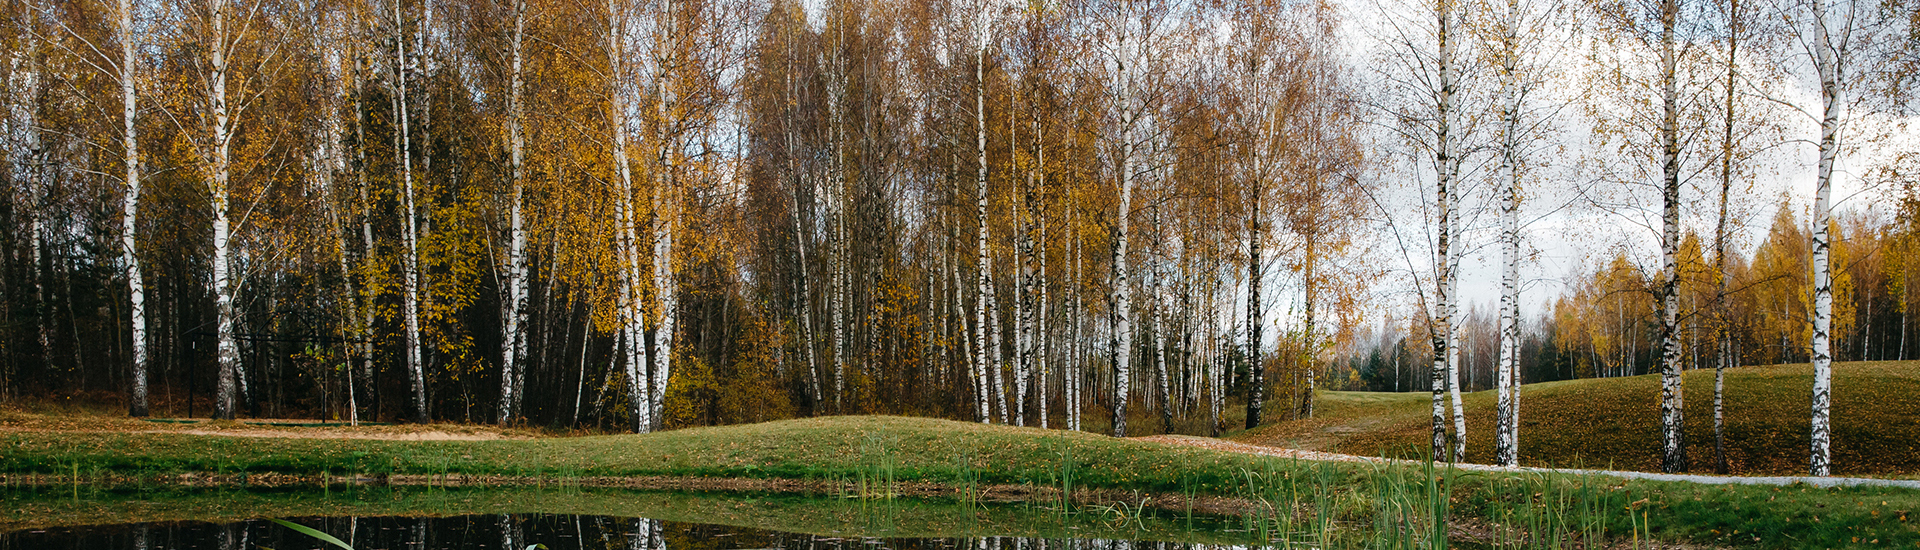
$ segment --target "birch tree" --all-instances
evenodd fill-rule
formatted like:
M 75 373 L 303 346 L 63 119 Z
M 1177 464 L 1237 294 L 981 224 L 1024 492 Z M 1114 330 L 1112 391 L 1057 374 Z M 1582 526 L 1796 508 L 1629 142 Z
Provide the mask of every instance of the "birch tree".
M 1410 251 L 1401 245 L 1417 287 L 1421 288 L 1420 301 L 1427 323 L 1426 335 L 1431 348 L 1431 366 L 1429 370 L 1431 455 L 1434 460 L 1463 460 L 1465 421 L 1460 405 L 1454 406 L 1452 444 L 1449 438 L 1448 415 L 1449 390 L 1455 389 L 1454 317 L 1456 313 L 1457 266 L 1460 255 L 1460 190 L 1468 135 L 1473 127 L 1470 108 L 1463 108 L 1469 65 L 1458 58 L 1458 43 L 1469 38 L 1460 26 L 1460 5 L 1454 0 L 1424 0 L 1404 5 L 1405 16 L 1387 15 L 1390 25 L 1381 39 L 1387 46 L 1377 70 L 1389 97 L 1375 107 L 1392 120 L 1386 129 L 1409 149 L 1410 169 L 1424 180 L 1425 169 L 1434 172 L 1431 185 L 1421 182 L 1423 214 L 1432 220 L 1428 234 L 1432 248 L 1428 268 L 1417 267 Z
M 49 187 L 41 108 L 44 101 L 45 57 L 42 38 L 46 31 L 41 28 L 42 8 L 36 0 L 9 6 L 16 30 L 8 52 L 8 142 L 11 183 L 16 186 L 15 209 L 24 210 L 28 219 L 25 239 L 29 250 L 29 271 L 34 291 L 33 317 L 41 361 L 51 364 L 53 356 L 51 308 L 45 287 L 44 258 L 44 242 L 46 230 L 45 196 Z
M 1103 147 L 1108 159 L 1106 165 L 1117 185 L 1117 203 L 1110 231 L 1112 240 L 1109 303 L 1110 338 L 1108 352 L 1114 378 L 1113 434 L 1125 436 L 1133 373 L 1132 368 L 1136 324 L 1129 247 L 1134 192 L 1140 178 L 1157 172 L 1157 163 L 1149 159 L 1160 130 L 1157 114 L 1164 104 L 1173 72 L 1182 69 L 1175 64 L 1188 8 L 1185 4 L 1152 0 L 1117 0 L 1087 4 L 1094 58 L 1087 60 L 1096 77 L 1105 81 Z
M 1455 300 L 1457 274 L 1455 246 L 1458 192 L 1455 180 L 1460 164 L 1455 106 L 1458 89 L 1455 49 L 1460 38 L 1457 26 L 1457 7 L 1453 0 L 1435 0 L 1433 5 L 1434 35 L 1437 45 L 1432 64 L 1436 80 L 1431 87 L 1433 114 L 1427 119 L 1431 132 L 1430 140 L 1436 178 L 1434 190 L 1436 220 L 1433 281 L 1434 287 L 1430 334 L 1432 346 L 1431 391 L 1431 455 L 1434 460 L 1462 461 L 1466 459 L 1461 444 L 1449 449 L 1446 425 L 1446 389 L 1458 389 L 1454 382 L 1457 378 L 1453 334 L 1453 315 L 1458 310 Z M 1464 422 L 1456 422 L 1457 427 L 1453 437 L 1459 441 L 1465 440 Z
M 652 23 L 653 81 L 655 116 L 652 122 L 655 154 L 648 208 L 651 243 L 651 300 L 648 306 L 649 318 L 645 335 L 650 394 L 647 402 L 654 409 L 646 415 L 656 425 L 661 418 L 672 364 L 672 352 L 678 309 L 678 294 L 673 259 L 677 206 L 678 164 L 677 137 L 674 133 L 678 111 L 674 73 L 681 68 L 679 27 L 673 0 L 659 0 Z
M 1846 92 L 1842 82 L 1847 62 L 1842 50 L 1853 27 L 1854 3 L 1842 2 L 1842 19 L 1835 20 L 1828 0 L 1807 0 L 1812 17 L 1813 35 L 1807 47 L 1811 49 L 1822 100 L 1819 122 L 1818 161 L 1812 223 L 1813 315 L 1812 320 L 1811 361 L 1813 368 L 1811 435 L 1808 473 L 1814 476 L 1828 476 L 1831 472 L 1831 407 L 1833 346 L 1832 339 L 1834 288 L 1831 262 L 1832 250 L 1832 208 L 1831 193 L 1834 165 L 1840 154 L 1841 115 Z
M 1481 34 L 1483 55 L 1497 76 L 1498 87 L 1494 100 L 1497 123 L 1495 198 L 1500 211 L 1500 237 L 1502 268 L 1498 329 L 1499 349 L 1495 365 L 1496 391 L 1496 462 L 1507 467 L 1519 465 L 1519 424 L 1521 320 L 1519 311 L 1522 226 L 1520 218 L 1526 178 L 1533 163 L 1529 154 L 1546 136 L 1558 108 L 1537 106 L 1536 92 L 1553 78 L 1552 67 L 1559 58 L 1546 45 L 1570 40 L 1562 6 L 1555 2 L 1507 0 L 1485 4 L 1486 17 Z
M 232 251 L 230 218 L 230 151 L 233 129 L 227 92 L 232 48 L 238 37 L 229 33 L 227 27 L 230 4 L 227 0 L 208 0 L 201 7 L 202 40 L 206 43 L 208 58 L 203 66 L 206 89 L 203 103 L 207 135 L 199 144 L 203 173 L 209 185 L 209 201 L 213 217 L 213 240 L 212 283 L 216 301 L 218 370 L 214 404 L 214 416 L 219 419 L 234 419 L 237 394 L 236 379 L 239 359 L 234 324 L 234 303 L 236 288 L 232 281 Z
M 983 376 L 990 372 L 996 381 L 1001 367 L 989 351 L 998 349 L 997 342 L 989 343 L 989 333 L 997 330 L 998 320 L 989 246 L 988 193 L 988 158 L 985 98 L 986 94 L 985 67 L 992 34 L 993 15 L 990 2 L 982 0 L 973 4 L 972 39 L 972 51 L 974 70 L 974 110 L 977 164 L 975 193 L 977 232 L 975 265 L 976 271 L 976 330 L 974 334 L 975 361 Z M 995 383 L 992 401 L 999 401 L 998 396 L 1002 394 L 1000 385 Z M 1005 407 L 1000 406 L 1002 419 L 1006 418 Z M 990 419 L 983 415 L 981 420 L 985 422 Z M 990 400 L 983 394 L 982 401 Z
M 633 429 L 635 433 L 645 433 L 653 422 L 648 415 L 653 409 L 648 374 L 645 369 L 644 314 L 640 284 L 642 251 L 637 196 L 628 149 L 630 125 L 628 117 L 634 108 L 631 104 L 632 68 L 627 59 L 629 44 L 629 20 L 633 17 L 631 5 L 620 0 L 609 0 L 606 4 L 606 35 L 609 129 L 616 184 L 614 201 L 617 233 L 616 255 L 618 263 L 618 323 L 621 338 L 625 341 L 623 356 L 628 394 L 633 413 Z
M 1606 90 L 1627 105 L 1622 115 L 1600 110 L 1600 127 L 1609 133 L 1633 136 L 1620 138 L 1617 146 L 1631 161 L 1609 169 L 1607 177 L 1621 179 L 1629 188 L 1650 188 L 1659 194 L 1661 207 L 1657 220 L 1645 223 L 1659 242 L 1661 267 L 1651 286 L 1660 328 L 1659 364 L 1662 382 L 1660 400 L 1662 470 L 1670 473 L 1688 470 L 1682 415 L 1682 328 L 1680 324 L 1680 279 L 1678 254 L 1681 238 L 1682 184 L 1688 179 L 1687 162 L 1694 153 L 1693 139 L 1698 132 L 1695 99 L 1701 80 L 1693 77 L 1700 65 L 1695 59 L 1698 21 L 1678 0 L 1625 0 L 1600 4 L 1597 14 L 1603 30 L 1595 55 L 1602 68 L 1596 72 Z M 1624 202 L 1601 198 L 1601 208 L 1624 214 L 1635 209 L 1636 198 Z
M 509 40 L 509 78 L 507 130 L 507 143 L 509 148 L 508 247 L 506 302 L 502 316 L 504 320 L 499 423 L 508 423 L 516 416 L 523 393 L 525 378 L 524 366 L 528 337 L 524 332 L 528 318 L 528 237 L 523 218 L 523 207 L 525 200 L 525 138 L 523 130 L 526 111 L 524 100 L 523 50 L 526 30 L 527 0 L 511 0 L 512 28 Z
M 391 81 L 394 113 L 398 120 L 395 153 L 401 187 L 402 279 L 403 350 L 406 370 L 411 380 L 414 421 L 427 424 L 431 418 L 427 394 L 421 325 L 422 277 L 420 250 L 420 214 L 417 202 L 414 168 L 412 114 L 415 104 L 409 100 L 409 91 L 422 54 L 419 50 L 429 30 L 424 16 L 417 26 L 418 37 L 406 32 L 408 27 L 401 0 L 392 0 L 391 21 L 395 51 Z M 409 42 L 414 43 L 416 52 L 410 57 L 407 47 Z M 422 14 L 431 14 L 431 4 L 422 5 Z
M 139 142 L 137 128 L 138 98 L 136 86 L 137 42 L 134 26 L 135 5 L 133 0 L 119 0 L 117 36 L 121 55 L 115 67 L 121 94 L 124 135 L 122 142 L 125 175 L 121 217 L 122 247 L 125 260 L 124 271 L 129 286 L 132 351 L 132 397 L 130 403 L 130 416 L 144 417 L 149 414 L 148 391 L 149 367 L 147 333 L 145 276 L 139 260 L 137 218 L 141 189 Z
M 118 0 L 110 14 L 114 19 L 110 34 L 111 43 L 96 43 L 72 24 L 60 23 L 65 35 L 84 45 L 84 62 L 115 81 L 120 101 L 122 184 L 119 218 L 119 250 L 122 260 L 121 273 L 128 285 L 131 352 L 131 387 L 129 403 L 129 416 L 144 417 L 149 415 L 149 377 L 150 373 L 145 275 L 138 252 L 139 235 L 137 217 L 141 202 L 142 176 L 139 151 L 137 71 L 140 60 L 137 53 L 140 45 L 134 24 L 136 8 L 135 0 Z M 28 4 L 27 21 L 38 20 L 40 6 Z M 32 95 L 38 95 L 38 73 L 33 73 L 27 91 Z M 35 138 L 20 142 L 30 154 L 39 140 Z M 29 37 L 29 44 L 37 43 L 39 30 L 30 26 L 24 31 L 37 34 Z M 24 127 L 31 123 L 24 123 L 23 129 L 37 133 L 37 129 Z M 23 113 L 31 116 L 34 109 L 30 108 Z M 36 209 L 34 225 L 40 223 Z

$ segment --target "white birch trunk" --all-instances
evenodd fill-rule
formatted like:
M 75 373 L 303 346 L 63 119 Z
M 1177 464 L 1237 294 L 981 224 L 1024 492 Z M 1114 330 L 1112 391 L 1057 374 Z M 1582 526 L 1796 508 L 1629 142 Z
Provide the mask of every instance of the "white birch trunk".
M 145 284 L 137 247 L 138 233 L 136 219 L 141 193 L 141 175 L 137 127 L 137 97 L 135 82 L 137 64 L 133 18 L 133 0 L 119 0 L 119 33 L 121 55 L 118 74 L 121 94 L 124 126 L 123 145 L 125 168 L 125 188 L 122 205 L 122 247 L 126 262 L 124 268 L 129 287 L 132 352 L 132 392 L 129 416 L 144 417 L 149 414 L 148 381 L 149 376 Z
M 1023 223 L 1016 233 L 1016 296 L 1014 301 L 1015 343 L 1014 402 L 1011 416 L 1013 425 L 1024 426 L 1027 409 L 1027 391 L 1034 359 L 1033 343 L 1037 336 L 1034 324 L 1036 320 L 1033 299 L 1034 276 L 1031 256 L 1033 248 L 1030 233 L 1031 227 Z
M 1453 443 L 1454 461 L 1466 462 L 1466 429 L 1461 389 L 1462 347 L 1459 282 L 1459 269 L 1465 249 L 1463 245 L 1458 221 L 1461 202 L 1458 193 L 1461 186 L 1457 181 L 1450 188 L 1453 218 L 1450 222 L 1454 235 L 1448 280 L 1450 301 L 1447 369 L 1449 398 L 1454 426 Z
M 1112 265 L 1113 272 L 1110 302 L 1113 333 L 1109 353 L 1115 376 L 1113 415 L 1113 433 L 1115 437 L 1126 437 L 1127 410 L 1130 393 L 1131 369 L 1131 354 L 1133 346 L 1133 321 L 1130 309 L 1132 301 L 1127 257 L 1128 229 L 1132 200 L 1133 138 L 1129 130 L 1122 135 L 1120 172 L 1120 200 L 1116 216 Z M 1131 98 L 1123 84 L 1123 119 L 1129 119 Z M 1127 79 L 1126 72 L 1122 71 L 1123 81 Z
M 226 0 L 213 0 L 209 7 L 211 31 L 210 60 L 208 80 L 210 86 L 209 109 L 213 116 L 208 164 L 213 220 L 213 283 L 216 296 L 218 372 L 215 399 L 215 418 L 232 419 L 235 413 L 238 352 L 234 328 L 234 296 L 236 289 L 231 277 L 232 251 L 229 230 L 229 153 L 231 130 L 226 93 L 226 82 L 229 68 L 228 49 L 230 43 L 225 31 Z
M 656 26 L 665 32 L 656 41 L 656 51 L 666 52 L 656 64 L 656 88 L 660 96 L 656 102 L 655 140 L 658 152 L 649 212 L 653 234 L 652 281 L 654 322 L 648 329 L 648 360 L 653 394 L 648 401 L 654 409 L 648 414 L 658 428 L 663 419 L 665 396 L 671 373 L 673 344 L 677 319 L 677 288 L 672 259 L 677 211 L 673 186 L 677 184 L 677 168 L 673 147 L 666 130 L 675 100 L 669 73 L 676 63 L 671 42 L 674 35 L 672 0 L 662 0 Z
M 1073 324 L 1072 338 L 1069 342 L 1069 356 L 1067 362 L 1063 391 L 1066 397 L 1067 429 L 1075 432 L 1083 430 L 1082 416 L 1083 408 L 1082 396 L 1083 372 L 1081 367 L 1085 358 L 1086 337 L 1085 330 L 1087 319 L 1082 285 L 1084 268 L 1080 239 L 1073 240 L 1075 268 L 1068 288 L 1073 289 L 1071 310 L 1067 317 Z
M 1430 333 L 1433 351 L 1433 362 L 1431 372 L 1431 459 L 1437 461 L 1461 460 L 1457 452 L 1449 454 L 1446 420 L 1445 397 L 1451 371 L 1453 295 L 1453 253 L 1450 248 L 1453 232 L 1453 203 L 1452 174 L 1455 163 L 1451 131 L 1454 87 L 1453 42 L 1454 8 L 1450 0 L 1437 0 L 1439 56 L 1438 67 L 1440 88 L 1436 98 L 1436 194 L 1438 223 L 1435 256 L 1435 299 Z
M 523 46 L 525 27 L 526 0 L 513 0 L 513 29 L 510 39 L 510 76 L 508 129 L 510 192 L 508 208 L 509 232 L 507 299 L 503 340 L 499 423 L 509 423 L 518 413 L 524 381 L 523 364 L 526 347 L 524 328 L 527 322 L 528 278 L 527 238 L 523 217 L 524 191 L 524 157 Z
M 1680 98 L 1677 90 L 1678 60 L 1674 42 L 1679 9 L 1677 0 L 1662 0 L 1663 28 L 1661 36 L 1661 86 L 1663 114 L 1658 133 L 1662 152 L 1662 183 L 1664 208 L 1662 219 L 1662 269 L 1657 289 L 1660 309 L 1662 347 L 1661 351 L 1662 385 L 1660 407 L 1662 419 L 1662 470 L 1669 473 L 1688 470 L 1684 441 L 1681 347 L 1678 323 L 1678 248 L 1680 240 L 1679 214 L 1680 188 Z
M 975 107 L 977 164 L 976 179 L 976 215 L 977 229 L 976 252 L 976 308 L 977 330 L 974 336 L 976 360 L 982 377 L 993 381 L 990 388 L 991 393 L 982 393 L 982 422 L 988 421 L 988 402 L 1000 400 L 999 365 L 991 359 L 989 335 L 994 333 L 997 322 L 996 306 L 993 297 L 989 240 L 987 159 L 985 119 L 984 114 L 984 56 L 986 48 L 986 32 L 984 28 L 977 31 L 979 35 L 975 51 Z M 1001 416 L 1004 421 L 1004 406 L 999 406 Z
M 823 398 L 818 363 L 816 355 L 812 321 L 813 301 L 809 290 L 810 268 L 806 253 L 808 246 L 807 233 L 802 222 L 802 191 L 807 188 L 797 164 L 799 155 L 796 122 L 792 116 L 798 95 L 795 89 L 793 63 L 789 59 L 783 78 L 789 107 L 784 112 L 785 122 L 783 133 L 787 156 L 787 172 L 792 184 L 792 206 L 791 215 L 794 243 L 794 260 L 800 275 L 795 284 L 800 317 L 795 336 L 803 350 L 807 368 L 809 396 L 816 410 Z M 804 211 L 813 212 L 810 200 Z
M 1003 424 L 1010 423 L 1009 401 L 1010 397 L 1007 387 L 1003 339 L 1004 325 L 1001 320 L 997 297 L 997 282 L 990 279 L 988 286 L 989 293 L 986 298 L 989 309 L 989 345 L 990 353 L 989 362 L 994 406 L 997 420 Z
M 1265 396 L 1264 364 L 1261 355 L 1263 342 L 1262 295 L 1263 270 L 1261 221 L 1264 190 L 1259 178 L 1256 174 L 1252 193 L 1251 210 L 1248 223 L 1248 294 L 1246 318 L 1247 332 L 1247 355 L 1249 362 L 1249 385 L 1245 429 L 1253 429 L 1261 423 Z
M 833 401 L 835 413 L 843 413 L 846 381 L 846 307 L 849 261 L 844 230 L 847 206 L 846 195 L 846 177 L 845 142 L 843 134 L 846 93 L 842 61 L 839 52 L 835 50 L 830 63 L 828 111 L 830 143 L 833 161 L 832 178 L 826 194 L 828 219 L 827 225 L 829 272 L 828 301 L 834 389 Z
M 1049 387 L 1053 350 L 1051 345 L 1055 340 L 1047 329 L 1050 325 L 1050 296 L 1048 290 L 1046 255 L 1043 248 L 1047 242 L 1048 234 L 1040 225 L 1043 206 L 1035 195 L 1045 187 L 1043 130 L 1037 117 L 1032 121 L 1033 135 L 1033 165 L 1029 172 L 1025 198 L 1027 214 L 1026 224 L 1021 233 L 1023 257 L 1021 295 L 1024 339 L 1020 359 L 1022 373 L 1020 393 L 1022 400 L 1020 418 L 1024 421 L 1026 389 L 1025 383 L 1029 375 L 1034 377 L 1033 391 L 1039 426 L 1043 429 L 1050 428 Z M 1033 231 L 1040 231 L 1039 243 L 1034 242 Z
M 1046 429 L 1051 427 L 1050 415 L 1051 411 L 1049 395 L 1054 376 L 1053 368 L 1056 363 L 1057 351 L 1055 347 L 1059 339 L 1053 336 L 1053 314 L 1045 250 L 1036 253 L 1035 260 L 1038 264 L 1038 272 L 1036 284 L 1038 292 L 1038 311 L 1033 325 L 1034 337 L 1038 338 L 1037 356 L 1035 360 L 1036 380 L 1034 386 L 1034 396 L 1038 410 L 1039 427 Z M 1048 234 L 1043 228 L 1041 242 L 1046 243 Z
M 396 113 L 400 121 L 398 137 L 400 145 L 396 152 L 401 170 L 403 219 L 401 225 L 404 250 L 402 261 L 403 289 L 402 302 L 404 329 L 403 345 L 407 370 L 412 384 L 414 416 L 415 422 L 426 423 L 431 420 L 427 403 L 420 323 L 420 310 L 419 223 L 412 164 L 411 105 L 408 95 L 413 63 L 407 52 L 407 40 L 400 2 L 395 2 L 394 9 L 396 60 L 396 79 L 395 83 Z
M 361 251 L 359 279 L 364 282 L 373 273 L 375 260 L 373 234 L 372 204 L 369 197 L 369 185 L 367 179 L 367 167 L 365 129 L 366 125 L 365 114 L 367 110 L 364 105 L 355 105 L 356 140 L 359 145 L 356 149 L 357 165 L 355 173 L 359 204 Z M 361 381 L 368 386 L 367 398 L 371 411 L 377 413 L 377 396 L 374 392 L 373 359 L 374 313 L 372 284 L 364 284 L 353 297 L 360 319 L 356 336 L 360 339 L 358 363 L 361 370 Z M 355 54 L 353 75 L 357 101 L 364 101 L 365 95 L 361 78 L 361 57 Z M 356 402 L 350 415 L 350 423 L 357 425 L 359 418 Z
M 1151 346 L 1154 352 L 1155 375 L 1157 379 L 1159 399 L 1158 407 L 1162 422 L 1162 433 L 1172 433 L 1171 414 L 1172 400 L 1171 396 L 1172 388 L 1165 354 L 1166 342 L 1164 335 L 1167 328 L 1162 285 L 1160 276 L 1156 276 L 1153 295 L 1150 299 L 1152 303 L 1151 310 L 1153 317 L 1150 323 L 1152 329 Z
M 624 350 L 624 370 L 635 433 L 646 433 L 653 422 L 649 415 L 653 409 L 648 374 L 645 369 L 643 322 L 639 281 L 641 275 L 636 196 L 628 153 L 628 94 L 626 51 L 627 13 L 617 0 L 609 0 L 607 4 L 608 18 L 608 47 L 610 84 L 609 111 L 613 161 L 619 182 L 616 212 L 620 229 L 618 249 L 620 297 L 620 331 L 626 342 Z
M 1518 0 L 1508 0 L 1503 18 L 1499 60 L 1502 80 L 1500 93 L 1501 137 L 1499 166 L 1496 174 L 1501 180 L 1501 243 L 1503 264 L 1499 320 L 1500 348 L 1496 366 L 1497 407 L 1496 458 L 1499 465 L 1518 466 L 1518 398 L 1520 382 L 1518 368 L 1519 340 L 1519 231 L 1518 212 L 1521 204 L 1520 185 L 1520 148 L 1519 123 L 1521 102 L 1518 78 Z
M 1809 463 L 1809 475 L 1826 476 L 1831 474 L 1831 436 L 1830 417 L 1832 378 L 1832 351 L 1831 338 L 1833 293 L 1831 270 L 1831 206 L 1830 199 L 1833 165 L 1838 155 L 1841 108 L 1844 100 L 1842 65 L 1829 25 L 1826 0 L 1811 0 L 1815 37 L 1813 45 L 1824 107 L 1820 125 L 1819 159 L 1813 221 L 1814 312 L 1811 357 L 1814 373 L 1812 393 L 1812 423 Z
M 1519 314 L 1519 255 L 1518 212 L 1520 200 L 1518 186 L 1517 167 L 1511 164 L 1514 159 L 1503 160 L 1503 169 L 1506 173 L 1503 192 L 1502 232 L 1503 264 L 1500 324 L 1500 348 L 1496 369 L 1498 410 L 1497 443 L 1497 460 L 1501 466 L 1518 466 L 1518 402 L 1520 387 L 1518 358 L 1520 341 Z M 1509 143 L 1509 154 L 1513 151 Z

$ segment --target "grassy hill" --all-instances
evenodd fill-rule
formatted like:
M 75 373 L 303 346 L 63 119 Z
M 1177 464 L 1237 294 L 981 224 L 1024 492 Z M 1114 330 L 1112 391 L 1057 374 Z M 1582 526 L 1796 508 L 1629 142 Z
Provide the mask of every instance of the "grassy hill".
M 52 430 L 35 415 L 0 414 L 0 482 L 41 487 L 1 494 L 0 525 L 88 512 L 76 494 L 167 486 L 216 484 L 219 473 L 243 486 L 276 482 L 273 474 L 461 474 L 512 477 L 476 480 L 494 486 L 573 483 L 706 490 L 779 490 L 773 485 L 654 485 L 646 475 L 797 481 L 833 495 L 858 483 L 894 479 L 904 485 L 982 489 L 1044 505 L 1070 475 L 1074 494 L 1114 505 L 1097 510 L 1154 504 L 1176 507 L 1183 495 L 1201 497 L 1199 502 L 1281 503 L 1289 518 L 1321 517 L 1363 527 L 1382 517 L 1447 518 L 1459 528 L 1539 520 L 1570 531 L 1602 530 L 1609 539 L 1625 540 L 1633 530 L 1664 540 L 1777 547 L 1841 547 L 1869 543 L 1911 547 L 1920 542 L 1920 525 L 1906 521 L 1910 512 L 1920 509 L 1920 491 L 1880 487 L 1832 488 L 1705 485 L 1558 475 L 1425 472 L 1418 466 L 1389 468 L 1370 464 L 1298 461 L 1078 433 L 901 417 L 830 417 L 631 435 L 450 441 L 235 437 L 181 433 Z M 1334 396 L 1328 406 L 1357 419 L 1372 408 L 1418 413 L 1418 400 L 1399 395 L 1382 405 Z M 1419 424 L 1397 421 L 1371 437 L 1417 436 Z M 1537 395 L 1533 414 L 1550 413 L 1552 395 Z M 43 506 L 51 497 L 70 498 L 74 505 Z M 196 473 L 188 479 L 148 477 L 168 473 Z M 1911 387 L 1884 385 L 1892 393 L 1916 394 Z M 1582 384 L 1558 384 L 1562 391 L 1580 392 Z M 1600 400 L 1562 398 L 1564 402 L 1592 405 Z M 1621 511 L 1640 510 L 1638 523 Z M 1333 432 L 1351 443 L 1356 434 Z
M 1581 467 L 1658 471 L 1659 426 L 1658 411 L 1659 376 L 1648 375 L 1624 378 L 1590 379 L 1524 385 L 1521 394 L 1521 454 L 1523 465 Z M 1836 475 L 1913 477 L 1920 472 L 1920 361 L 1836 363 L 1833 396 L 1833 464 Z M 1730 368 L 1726 373 L 1725 409 L 1728 459 L 1733 474 L 1805 474 L 1808 450 L 1812 372 L 1809 364 Z M 1322 392 L 1318 397 L 1316 419 L 1276 422 L 1232 437 L 1244 442 L 1366 455 L 1405 455 L 1424 451 L 1430 438 L 1428 393 Z M 1712 370 L 1696 370 L 1683 375 L 1686 449 L 1696 473 L 1713 470 Z M 1469 462 L 1487 462 L 1493 457 L 1494 392 L 1463 394 L 1467 413 Z

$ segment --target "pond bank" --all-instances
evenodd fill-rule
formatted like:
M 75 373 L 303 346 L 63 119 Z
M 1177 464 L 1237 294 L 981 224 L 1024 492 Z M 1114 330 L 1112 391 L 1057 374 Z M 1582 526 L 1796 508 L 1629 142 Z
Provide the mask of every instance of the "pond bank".
M 1445 522 L 1537 523 L 1544 528 L 1600 532 L 1696 543 L 1792 547 L 1825 540 L 1841 547 L 1878 540 L 1877 546 L 1920 547 L 1920 531 L 1906 517 L 1920 507 L 1920 491 L 1888 487 L 1847 488 L 1716 486 L 1568 473 L 1460 471 L 1434 465 L 1307 461 L 1067 432 L 901 417 L 831 417 L 625 436 L 447 441 L 336 439 L 274 439 L 163 434 L 13 432 L 0 434 L 0 471 L 20 483 L 41 480 L 159 479 L 296 483 L 308 475 L 428 485 L 549 486 L 652 483 L 699 490 L 768 491 L 786 487 L 817 494 L 924 493 L 928 499 L 952 499 L 954 494 L 994 495 L 991 488 L 1040 502 L 1050 495 L 1119 496 L 1102 505 L 1166 508 L 1181 499 L 1263 502 L 1266 516 L 1364 524 L 1383 518 L 1445 518 Z

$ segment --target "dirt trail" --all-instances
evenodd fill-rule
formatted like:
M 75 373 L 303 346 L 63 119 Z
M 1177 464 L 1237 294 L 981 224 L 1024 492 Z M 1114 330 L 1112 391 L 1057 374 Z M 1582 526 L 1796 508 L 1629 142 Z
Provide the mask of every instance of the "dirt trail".
M 1513 468 L 1490 465 L 1462 463 L 1454 466 L 1463 470 L 1497 472 L 1543 472 L 1588 475 L 1601 475 L 1614 477 L 1658 481 L 1674 481 L 1707 484 L 1733 484 L 1783 486 L 1802 483 L 1815 487 L 1892 487 L 1920 490 L 1920 480 L 1897 480 L 1865 478 L 1792 476 L 1726 476 L 1687 474 L 1668 474 L 1626 471 L 1517 467 Z M 1132 439 L 1169 445 L 1196 447 L 1219 451 L 1307 460 L 1361 462 L 1375 463 L 1392 462 L 1415 463 L 1411 461 L 1390 461 L 1381 458 L 1253 445 L 1203 437 L 1176 435 L 1158 435 Z

